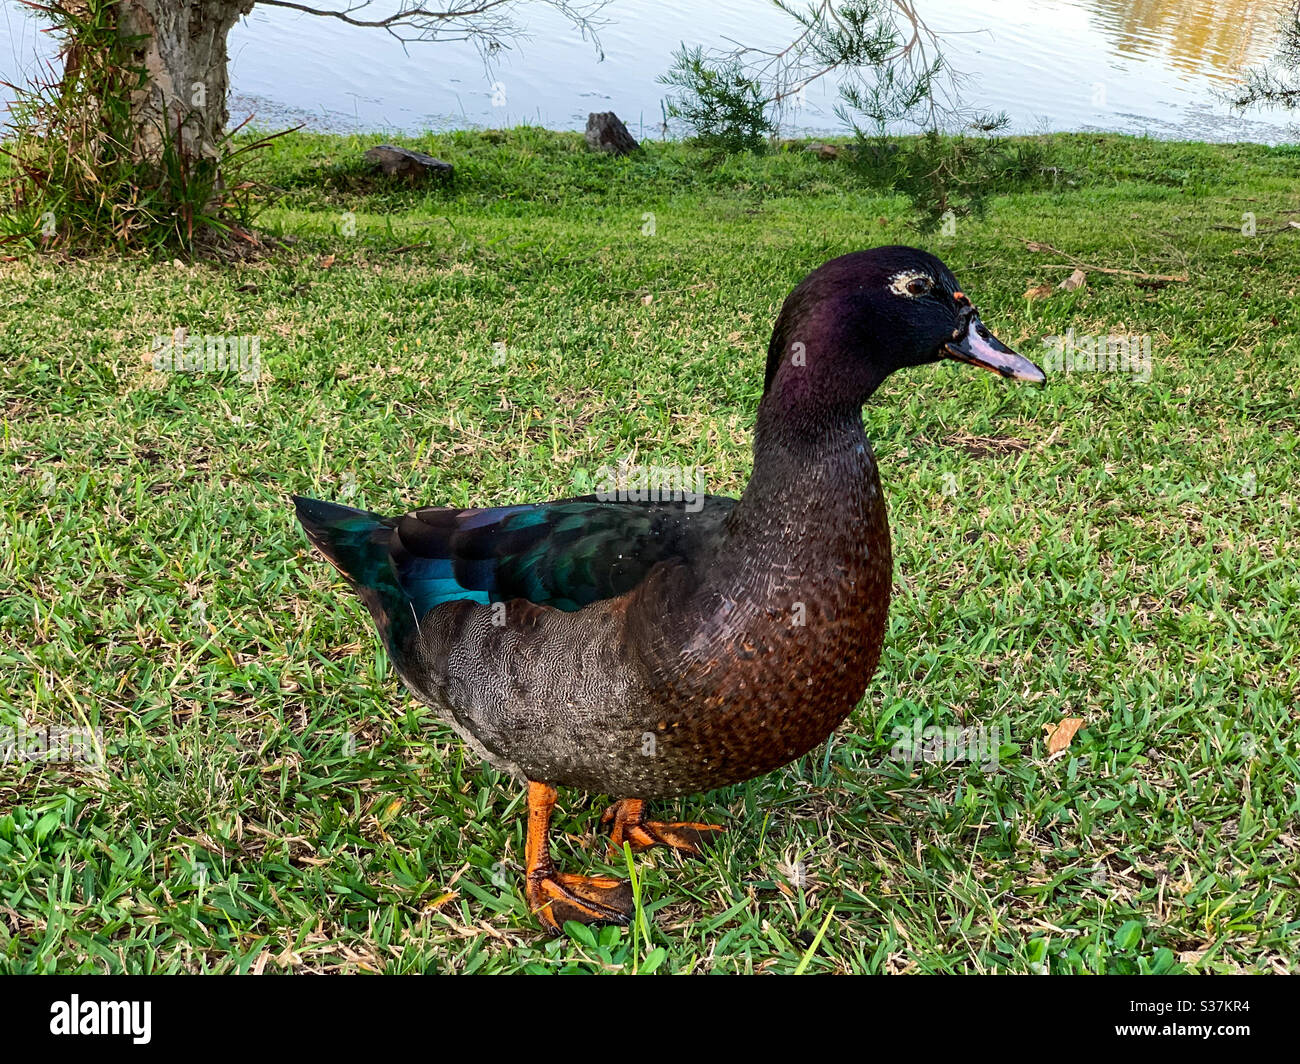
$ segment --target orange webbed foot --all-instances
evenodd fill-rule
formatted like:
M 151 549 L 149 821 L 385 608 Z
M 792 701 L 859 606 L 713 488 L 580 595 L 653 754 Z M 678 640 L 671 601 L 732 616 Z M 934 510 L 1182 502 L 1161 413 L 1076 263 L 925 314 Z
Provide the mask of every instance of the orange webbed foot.
M 528 781 L 528 829 L 526 839 L 526 898 L 531 909 L 549 932 L 559 933 L 564 923 L 570 920 L 585 924 L 628 924 L 635 909 L 631 884 L 608 876 L 585 876 L 561 872 L 556 869 L 550 853 L 549 836 L 551 815 L 556 801 L 556 790 L 547 783 Z
M 668 822 L 648 821 L 643 819 L 644 801 L 640 799 L 622 799 L 612 804 L 602 815 L 602 824 L 611 824 L 609 846 L 611 857 L 621 854 L 624 841 L 629 844 L 633 852 L 639 852 L 661 844 L 683 854 L 699 855 L 704 845 L 726 829 L 719 825 L 696 822 Z
M 626 925 L 630 920 L 634 906 L 631 885 L 626 881 L 604 876 L 585 876 L 554 871 L 530 875 L 527 884 L 527 895 L 530 907 L 548 929 L 558 934 L 566 920 L 595 925 Z

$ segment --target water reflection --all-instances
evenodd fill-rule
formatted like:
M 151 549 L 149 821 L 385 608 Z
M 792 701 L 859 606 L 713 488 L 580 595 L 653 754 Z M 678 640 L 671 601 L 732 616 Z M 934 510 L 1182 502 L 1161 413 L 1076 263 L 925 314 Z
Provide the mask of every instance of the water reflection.
M 1097 16 L 1098 23 L 1118 54 L 1144 58 L 1159 57 L 1175 70 L 1180 80 L 1188 81 L 1206 77 L 1221 84 L 1237 81 L 1243 69 L 1267 60 L 1276 41 L 1278 28 L 1289 4 L 1282 0 L 1086 0 Z

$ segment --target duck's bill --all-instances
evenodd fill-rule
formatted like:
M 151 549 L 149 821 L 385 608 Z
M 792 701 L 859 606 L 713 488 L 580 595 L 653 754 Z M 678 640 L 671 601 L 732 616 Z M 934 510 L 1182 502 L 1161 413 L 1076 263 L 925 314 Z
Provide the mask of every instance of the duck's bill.
M 1039 383 L 1046 382 L 1046 375 L 1040 367 L 1018 354 L 998 340 L 983 324 L 977 315 L 971 315 L 961 336 L 945 344 L 941 353 L 946 357 L 986 369 L 1010 379 Z

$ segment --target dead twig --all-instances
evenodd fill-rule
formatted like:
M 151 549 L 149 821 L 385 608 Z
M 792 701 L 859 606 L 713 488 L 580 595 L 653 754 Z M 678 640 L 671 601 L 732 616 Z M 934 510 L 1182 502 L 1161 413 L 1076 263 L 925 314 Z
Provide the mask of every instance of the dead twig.
M 409 244 L 389 249 L 384 249 L 379 252 L 381 254 L 396 254 L 418 249 L 428 248 L 433 246 L 431 242 Z
M 1128 276 L 1144 280 L 1167 282 L 1186 282 L 1190 279 L 1187 273 L 1174 275 L 1154 274 L 1122 268 L 1103 267 L 1087 263 L 1046 243 L 1025 240 L 1028 251 L 1055 254 L 1069 261 L 1060 268 L 1067 266 L 1104 274 Z
M 1267 229 L 1257 229 L 1254 236 L 1263 236 L 1300 230 L 1300 222 L 1292 221 L 1275 228 Z M 1238 225 L 1231 225 L 1217 224 L 1211 227 L 1217 230 L 1229 231 L 1241 233 L 1243 228 Z M 1283 212 L 1287 213 L 1300 213 L 1300 212 Z

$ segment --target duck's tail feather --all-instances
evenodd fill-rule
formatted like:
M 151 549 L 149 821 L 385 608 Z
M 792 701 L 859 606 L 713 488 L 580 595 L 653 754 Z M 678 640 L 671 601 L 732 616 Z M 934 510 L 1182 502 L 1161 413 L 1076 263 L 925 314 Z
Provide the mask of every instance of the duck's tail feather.
M 410 627 L 417 624 L 412 603 L 398 582 L 392 566 L 390 550 L 395 521 L 364 510 L 294 495 L 293 500 L 299 521 L 311 542 L 354 586 L 371 613 L 390 650 L 404 643 Z

